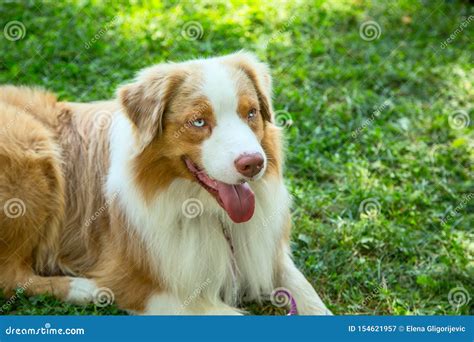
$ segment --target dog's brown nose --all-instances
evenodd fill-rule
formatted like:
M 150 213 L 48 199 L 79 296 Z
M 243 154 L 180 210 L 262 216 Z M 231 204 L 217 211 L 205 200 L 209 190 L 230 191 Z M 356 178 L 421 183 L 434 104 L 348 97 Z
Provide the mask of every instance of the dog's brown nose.
M 239 173 L 249 178 L 254 176 L 260 172 L 263 167 L 264 163 L 264 159 L 261 153 L 253 153 L 251 154 L 244 154 L 238 157 L 235 161 L 235 166 Z

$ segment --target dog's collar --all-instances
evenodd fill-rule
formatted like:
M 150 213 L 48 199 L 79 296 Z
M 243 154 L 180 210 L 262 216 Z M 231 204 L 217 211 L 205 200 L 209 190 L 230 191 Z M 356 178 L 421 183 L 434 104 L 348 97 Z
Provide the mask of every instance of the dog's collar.
M 237 300 L 238 292 L 237 272 L 238 272 L 236 259 L 235 254 L 235 250 L 233 242 L 232 236 L 228 228 L 221 222 L 221 226 L 222 228 L 223 234 L 228 244 L 230 250 L 231 258 L 231 263 L 232 285 L 232 292 L 233 300 L 235 301 Z

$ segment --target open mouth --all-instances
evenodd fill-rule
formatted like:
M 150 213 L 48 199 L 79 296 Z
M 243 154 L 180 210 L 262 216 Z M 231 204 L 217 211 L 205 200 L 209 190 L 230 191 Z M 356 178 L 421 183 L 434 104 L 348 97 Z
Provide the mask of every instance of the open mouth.
M 187 157 L 184 157 L 184 161 L 189 171 L 193 174 L 200 185 L 205 189 L 216 199 L 219 204 L 228 214 L 231 219 L 236 223 L 242 223 L 251 219 L 254 213 L 255 207 L 255 197 L 247 182 L 240 184 L 227 184 L 211 178 L 209 176 L 204 170 L 199 168 L 192 160 Z

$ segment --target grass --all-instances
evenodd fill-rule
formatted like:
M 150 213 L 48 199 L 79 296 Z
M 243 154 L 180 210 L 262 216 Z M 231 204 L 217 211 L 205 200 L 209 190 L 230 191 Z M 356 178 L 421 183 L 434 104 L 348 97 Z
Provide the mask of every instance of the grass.
M 472 124 L 454 120 L 473 117 L 473 21 L 465 21 L 474 12 L 467 2 L 445 1 L 372 1 L 360 0 L 283 2 L 245 1 L 188 3 L 175 1 L 100 2 L 70 1 L 17 1 L 0 3 L 0 28 L 14 20 L 22 22 L 27 32 L 22 39 L 11 41 L 0 36 L 0 83 L 40 85 L 57 93 L 62 100 L 88 101 L 112 97 L 117 86 L 141 68 L 158 62 L 224 54 L 244 48 L 255 52 L 272 67 L 275 84 L 274 103 L 278 120 L 284 123 L 288 145 L 286 179 L 294 198 L 294 246 L 295 259 L 335 314 L 451 314 L 474 314 L 473 300 L 461 306 L 451 305 L 447 297 L 460 289 L 474 298 L 474 184 L 473 179 L 474 137 Z M 19 293 L 3 313 L 12 314 L 118 314 L 116 307 L 72 306 L 46 296 L 28 298 Z M 380 29 L 374 40 L 362 39 L 359 28 L 368 21 L 375 21 Z M 197 21 L 203 30 L 194 41 L 182 35 L 183 27 L 191 21 Z M 253 313 L 274 313 L 271 305 L 251 307 Z M 443 48 L 442 44 L 451 36 L 455 37 Z M 9 299 L 0 297 L 0 308 Z

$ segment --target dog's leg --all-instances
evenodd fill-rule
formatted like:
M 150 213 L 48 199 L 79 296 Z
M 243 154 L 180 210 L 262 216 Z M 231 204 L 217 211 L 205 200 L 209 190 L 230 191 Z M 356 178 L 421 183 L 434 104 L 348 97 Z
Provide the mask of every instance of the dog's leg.
M 239 315 L 243 314 L 236 309 L 223 303 L 215 305 L 201 305 L 197 303 L 193 303 L 193 299 L 181 300 L 176 296 L 169 293 L 159 293 L 151 296 L 147 303 L 146 308 L 141 314 L 146 315 L 224 315 Z
M 98 289 L 94 281 L 89 279 L 84 278 L 66 277 L 67 276 L 48 277 L 32 276 L 27 280 L 31 282 L 31 287 L 27 287 L 25 292 L 29 295 L 50 294 L 61 300 L 76 304 L 85 304 L 93 302 Z
M 282 258 L 279 277 L 280 281 L 278 285 L 286 289 L 296 301 L 298 312 L 301 315 L 332 315 L 331 311 L 328 310 L 312 286 L 301 272 L 295 265 L 289 253 L 290 252 L 285 252 Z
M 4 264 L 0 269 L 0 285 L 5 291 L 7 295 L 15 296 L 14 290 L 17 289 L 29 296 L 44 294 L 49 294 L 59 299 L 78 304 L 83 304 L 92 302 L 97 291 L 97 287 L 94 281 L 83 278 L 76 278 L 65 276 L 42 277 L 34 274 L 31 269 L 18 265 L 14 267 L 10 264 L 7 269 Z
M 85 281 L 76 282 L 68 277 L 43 277 L 39 274 L 58 274 L 57 262 L 65 204 L 65 184 L 62 169 L 61 153 L 54 134 L 47 125 L 35 119 L 39 111 L 49 108 L 51 119 L 55 114 L 53 109 L 55 101 L 50 95 L 42 94 L 27 90 L 10 87 L 2 90 L 6 99 L 25 101 L 25 105 L 11 106 L 4 103 L 0 104 L 0 126 L 5 128 L 4 132 L 0 132 L 0 287 L 7 295 L 12 294 L 15 288 L 19 288 L 29 295 L 49 293 L 61 299 L 67 299 L 71 290 L 71 299 L 78 299 L 77 288 L 84 287 Z M 37 102 L 35 106 L 30 104 L 26 105 L 26 97 Z

